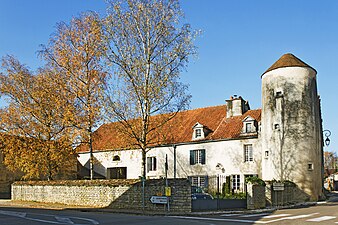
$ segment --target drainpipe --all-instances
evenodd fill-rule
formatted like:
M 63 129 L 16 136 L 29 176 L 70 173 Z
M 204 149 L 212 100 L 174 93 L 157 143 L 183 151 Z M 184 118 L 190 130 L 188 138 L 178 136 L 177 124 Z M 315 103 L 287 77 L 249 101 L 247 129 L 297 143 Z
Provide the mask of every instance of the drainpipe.
M 176 174 L 177 170 L 176 169 L 176 147 L 178 146 L 174 145 L 173 144 L 174 152 L 174 179 L 176 179 Z

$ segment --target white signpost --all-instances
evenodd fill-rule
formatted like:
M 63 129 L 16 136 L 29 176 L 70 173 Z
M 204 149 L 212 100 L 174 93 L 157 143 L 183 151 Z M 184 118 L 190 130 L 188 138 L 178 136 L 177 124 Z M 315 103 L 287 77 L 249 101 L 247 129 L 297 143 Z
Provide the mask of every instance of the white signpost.
M 168 201 L 166 196 L 152 196 L 150 199 L 150 201 L 154 204 L 167 204 L 168 202 Z
M 276 191 L 284 191 L 284 183 L 273 183 L 273 190 Z

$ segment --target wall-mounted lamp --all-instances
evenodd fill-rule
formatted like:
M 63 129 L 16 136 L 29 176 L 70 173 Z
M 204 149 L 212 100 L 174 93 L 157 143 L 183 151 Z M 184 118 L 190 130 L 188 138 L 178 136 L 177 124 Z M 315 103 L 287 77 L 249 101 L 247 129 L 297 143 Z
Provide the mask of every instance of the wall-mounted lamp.
M 328 146 L 329 146 L 330 142 L 329 136 L 330 138 L 331 135 L 331 131 L 328 130 L 324 130 L 323 133 L 324 134 L 326 138 L 325 141 L 325 145 Z

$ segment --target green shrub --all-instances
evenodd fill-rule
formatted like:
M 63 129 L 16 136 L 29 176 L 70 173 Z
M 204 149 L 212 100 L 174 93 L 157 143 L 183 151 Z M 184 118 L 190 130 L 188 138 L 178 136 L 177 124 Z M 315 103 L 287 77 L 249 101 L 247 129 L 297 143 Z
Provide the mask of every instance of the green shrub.
M 261 179 L 258 177 L 247 177 L 245 181 L 247 182 L 245 183 L 250 183 L 263 186 L 266 186 L 265 182 Z

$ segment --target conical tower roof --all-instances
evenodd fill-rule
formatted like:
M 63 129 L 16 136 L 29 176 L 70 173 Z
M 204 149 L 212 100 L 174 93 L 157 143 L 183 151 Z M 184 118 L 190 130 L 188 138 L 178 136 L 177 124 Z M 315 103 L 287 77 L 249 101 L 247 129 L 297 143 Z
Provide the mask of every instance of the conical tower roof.
M 262 74 L 262 76 L 266 73 L 273 70 L 280 68 L 289 67 L 307 67 L 313 69 L 316 73 L 316 70 L 298 58 L 292 54 L 291 53 L 287 53 L 282 56 L 269 68 Z

